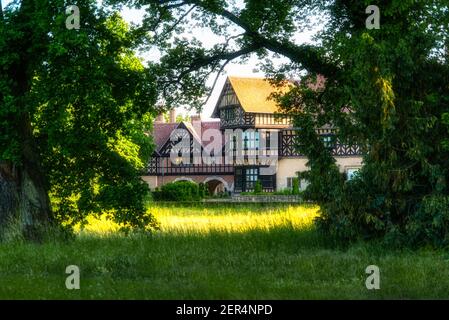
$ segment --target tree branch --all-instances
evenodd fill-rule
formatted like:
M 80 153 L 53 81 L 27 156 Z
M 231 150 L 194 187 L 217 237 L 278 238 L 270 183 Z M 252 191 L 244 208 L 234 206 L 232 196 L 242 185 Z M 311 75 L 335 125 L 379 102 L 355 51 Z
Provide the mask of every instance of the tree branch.
M 207 104 L 211 97 L 214 89 L 220 76 L 227 64 L 231 62 L 232 60 L 233 59 L 229 59 L 225 61 L 225 62 L 220 68 L 217 73 L 211 88 L 209 93 L 206 99 L 203 104 L 203 106 Z
M 263 47 L 270 51 L 280 54 L 290 59 L 294 62 L 300 64 L 307 70 L 314 73 L 321 74 L 329 78 L 335 75 L 339 70 L 337 66 L 326 60 L 321 56 L 313 45 L 297 45 L 289 41 L 280 41 L 272 38 L 268 38 L 262 35 L 251 27 L 251 25 L 233 13 L 221 7 L 218 9 L 208 7 L 203 1 L 197 0 L 186 0 L 182 2 L 177 2 L 177 4 L 192 4 L 202 8 L 202 9 L 223 17 L 227 19 L 244 30 L 246 35 L 252 39 L 257 49 Z M 170 0 L 162 0 L 162 3 L 170 3 Z
M 196 5 L 193 5 L 192 7 L 183 14 L 166 30 L 160 35 L 158 36 L 155 37 L 157 38 L 162 38 L 173 31 L 176 27 L 178 25 L 195 9 Z
M 182 78 L 186 74 L 199 69 L 200 68 L 211 64 L 218 61 L 227 60 L 231 61 L 241 56 L 252 53 L 257 50 L 261 48 L 261 45 L 253 44 L 237 51 L 213 55 L 208 57 L 204 57 L 203 59 L 199 59 L 193 62 L 188 69 L 181 73 L 180 77 Z
M 297 45 L 289 41 L 281 42 L 275 39 L 267 38 L 263 36 L 255 30 L 252 29 L 250 25 L 231 12 L 223 8 L 218 14 L 228 19 L 245 30 L 247 35 L 252 38 L 255 43 L 266 48 L 270 51 L 280 54 L 290 59 L 294 62 L 299 63 L 305 67 L 308 71 L 321 74 L 328 77 L 332 76 L 339 70 L 336 66 L 328 62 L 323 60 L 316 50 L 314 46 L 308 45 Z

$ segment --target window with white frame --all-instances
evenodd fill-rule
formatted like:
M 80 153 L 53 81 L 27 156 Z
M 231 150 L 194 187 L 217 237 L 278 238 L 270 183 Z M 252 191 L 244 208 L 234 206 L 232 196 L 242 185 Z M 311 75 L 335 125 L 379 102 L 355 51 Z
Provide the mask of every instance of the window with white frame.
M 303 191 L 304 190 L 306 189 L 309 184 L 309 182 L 305 179 L 299 179 L 299 190 Z M 295 177 L 287 177 L 287 189 L 293 190 L 293 179 L 297 178 Z
M 255 150 L 259 148 L 259 133 L 260 132 L 256 131 L 249 130 L 244 132 L 243 137 L 244 149 Z
M 293 187 L 293 179 L 296 177 L 287 177 L 287 188 L 291 190 Z

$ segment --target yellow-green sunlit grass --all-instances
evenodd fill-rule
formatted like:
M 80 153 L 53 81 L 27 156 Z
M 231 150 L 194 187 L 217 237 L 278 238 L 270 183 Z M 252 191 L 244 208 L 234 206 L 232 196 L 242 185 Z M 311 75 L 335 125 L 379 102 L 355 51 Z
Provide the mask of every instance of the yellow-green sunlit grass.
M 171 207 L 152 207 L 152 211 L 161 224 L 161 231 L 164 233 L 198 233 L 221 232 L 241 233 L 258 230 L 272 230 L 277 228 L 288 227 L 295 229 L 303 229 L 310 228 L 313 224 L 313 220 L 317 215 L 318 207 L 314 206 L 296 206 L 274 207 L 244 207 L 239 208 L 222 206 L 219 210 L 207 208 L 188 208 L 175 210 Z
M 77 234 L 82 235 L 101 235 L 105 236 L 115 234 L 119 231 L 120 227 L 119 225 L 106 217 L 106 215 L 102 215 L 101 217 L 89 216 L 87 219 L 87 224 L 81 228 L 79 225 L 75 226 L 74 230 Z
M 90 223 L 83 230 L 77 229 L 78 236 L 72 241 L 53 240 L 41 244 L 14 242 L 0 244 L 0 299 L 291 299 L 374 299 L 393 298 L 398 299 L 449 298 L 449 263 L 447 250 L 427 250 L 415 251 L 387 248 L 376 242 L 360 242 L 346 246 L 337 246 L 317 231 L 312 221 L 316 217 L 318 208 L 311 206 L 279 204 L 176 204 L 154 204 L 149 208 L 159 220 L 162 230 L 148 235 L 138 233 L 127 236 L 117 231 L 119 226 L 106 219 L 89 218 Z M 66 277 L 65 270 L 68 265 L 78 265 L 81 272 L 81 290 L 67 290 L 65 286 Z M 368 265 L 377 265 L 381 271 L 380 290 L 367 290 L 365 283 L 367 275 L 365 271 Z
M 310 229 L 313 225 L 313 220 L 317 216 L 319 207 L 315 206 L 283 205 L 285 206 L 250 206 L 228 207 L 222 205 L 212 207 L 197 207 L 161 206 L 152 206 L 149 210 L 157 219 L 160 223 L 161 227 L 159 234 L 172 233 L 200 233 L 219 232 L 242 233 L 250 231 L 263 230 L 267 231 L 285 227 L 296 230 L 303 229 Z M 90 234 L 105 235 L 116 233 L 119 229 L 119 225 L 108 219 L 104 216 L 99 218 L 95 217 L 88 217 L 88 223 L 82 230 L 79 226 L 75 228 L 76 232 L 82 235 Z

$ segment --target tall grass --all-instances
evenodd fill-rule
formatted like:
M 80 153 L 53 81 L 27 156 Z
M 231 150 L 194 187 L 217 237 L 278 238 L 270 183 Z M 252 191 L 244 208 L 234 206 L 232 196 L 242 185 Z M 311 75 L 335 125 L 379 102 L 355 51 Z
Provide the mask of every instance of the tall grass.
M 289 228 L 293 230 L 310 230 L 313 226 L 313 220 L 317 217 L 318 207 L 311 205 L 267 205 L 263 206 L 259 204 L 234 204 L 230 206 L 226 206 L 221 204 L 209 205 L 203 205 L 199 204 L 187 206 L 182 206 L 175 204 L 159 205 L 150 206 L 150 211 L 157 219 L 160 223 L 161 227 L 160 231 L 155 233 L 160 235 L 169 234 L 205 234 L 213 232 L 242 233 L 250 231 L 261 230 L 267 231 L 282 228 Z M 82 229 L 79 227 L 75 228 L 76 232 L 85 235 L 111 235 L 117 233 L 120 228 L 120 226 L 105 217 L 98 218 L 89 216 L 87 225 Z
M 214 208 L 202 207 L 190 208 L 168 207 L 153 207 L 152 210 L 157 218 L 161 223 L 161 231 L 164 233 L 201 233 L 199 234 L 214 232 L 243 233 L 251 231 L 262 230 L 268 231 L 283 228 L 290 228 L 293 230 L 300 230 L 310 229 L 313 225 L 313 220 L 317 215 L 318 208 L 313 206 L 291 206 L 253 207 L 246 205 L 241 206 Z
M 39 245 L 10 243 L 0 245 L 0 298 L 65 299 L 273 299 L 416 298 L 449 298 L 449 256 L 446 252 L 425 250 L 417 252 L 384 249 L 374 244 L 359 243 L 345 249 L 333 248 L 315 232 L 312 222 L 317 213 L 317 208 L 312 206 L 286 205 L 234 205 L 230 207 L 221 205 L 157 205 L 150 209 L 160 219 L 162 229 L 151 236 L 133 235 L 126 237 L 117 231 L 118 226 L 107 220 L 91 219 L 91 224 L 79 232 L 77 239 L 69 243 L 51 242 Z M 74 264 L 81 268 L 81 290 L 68 291 L 65 287 L 65 267 Z M 366 267 L 372 264 L 379 265 L 381 272 L 381 290 L 368 291 L 365 286 Z

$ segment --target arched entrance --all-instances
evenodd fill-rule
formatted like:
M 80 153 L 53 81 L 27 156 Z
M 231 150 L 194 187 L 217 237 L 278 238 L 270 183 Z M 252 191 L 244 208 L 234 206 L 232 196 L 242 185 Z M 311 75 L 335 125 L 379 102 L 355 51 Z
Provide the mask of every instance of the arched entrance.
M 204 180 L 204 184 L 208 187 L 209 193 L 210 194 L 212 195 L 228 191 L 229 189 L 228 184 L 223 178 L 213 176 L 215 177 L 209 177 Z

